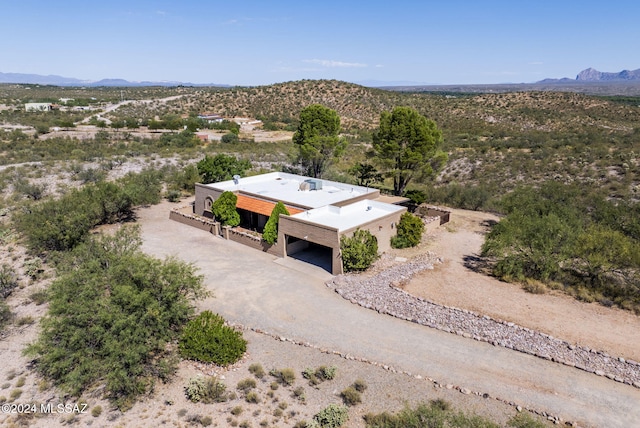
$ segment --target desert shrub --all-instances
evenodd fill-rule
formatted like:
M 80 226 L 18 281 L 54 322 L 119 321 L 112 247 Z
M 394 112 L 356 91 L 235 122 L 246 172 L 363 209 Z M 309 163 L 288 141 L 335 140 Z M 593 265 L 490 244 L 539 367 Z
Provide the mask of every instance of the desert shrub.
M 188 385 L 185 389 L 185 393 L 188 399 L 193 402 L 202 402 L 206 404 L 223 402 L 227 400 L 226 387 L 223 383 L 219 381 L 214 377 L 210 377 L 204 378 L 199 376 L 194 378 L 189 379 Z
M 357 391 L 361 393 L 365 391 L 367 388 L 368 387 L 365 381 L 361 379 L 357 379 L 353 384 L 352 387 Z
M 321 366 L 315 369 L 311 368 L 306 368 L 302 373 L 304 378 L 309 379 L 310 385 L 316 385 L 326 380 L 330 380 L 334 379 L 337 371 L 337 366 Z
M 290 214 L 282 202 L 279 201 L 273 208 L 269 218 L 264 227 L 263 238 L 268 244 L 272 245 L 276 243 L 278 236 L 278 230 L 279 218 L 280 214 L 286 215 L 290 215 Z
M 221 142 L 227 144 L 233 144 L 238 143 L 239 139 L 237 134 L 229 132 L 231 133 L 224 134 L 221 138 Z
M 220 222 L 223 225 L 232 226 L 236 226 L 240 224 L 240 217 L 236 209 L 237 197 L 233 192 L 226 191 L 221 194 L 219 198 L 215 200 L 212 206 L 212 212 L 216 220 Z
M 360 393 L 354 387 L 350 386 L 343 390 L 340 395 L 345 405 L 349 406 L 353 406 L 362 402 L 362 398 Z
M 342 255 L 343 267 L 346 272 L 366 270 L 378 258 L 378 246 L 376 237 L 366 230 L 357 229 L 351 237 L 342 236 L 340 242 L 341 253 Z
M 256 378 L 261 379 L 265 376 L 265 371 L 261 364 L 257 363 L 254 363 L 249 366 L 249 372 L 255 376 Z
M 5 298 L 9 296 L 18 285 L 18 281 L 17 276 L 15 272 L 11 266 L 7 264 L 3 264 L 0 270 L 0 298 Z
M 498 428 L 498 425 L 487 419 L 474 415 L 469 415 L 464 413 L 451 410 L 448 403 L 443 400 L 434 400 L 428 404 L 422 403 L 413 408 L 406 407 L 396 414 L 392 414 L 385 412 L 378 414 L 367 413 L 364 417 L 365 423 L 367 428 L 393 428 L 397 427 L 410 428 L 435 427 L 468 428 Z
M 260 397 L 256 391 L 251 391 L 246 394 L 245 399 L 248 403 L 256 403 L 254 404 L 260 403 L 261 400 Z
M 247 392 L 256 387 L 256 382 L 254 379 L 250 378 L 246 378 L 238 382 L 237 387 L 237 389 L 242 391 L 246 393 Z
M 186 358 L 204 362 L 213 362 L 224 367 L 239 360 L 246 351 L 246 342 L 243 338 L 241 332 L 225 325 L 224 319 L 219 315 L 208 311 L 204 311 L 197 317 L 189 322 L 184 329 L 179 342 L 179 350 L 181 355 Z
M 189 379 L 188 385 L 185 389 L 185 393 L 188 399 L 193 402 L 200 402 L 205 394 L 205 383 L 203 378 L 199 376 L 199 377 Z
M 545 428 L 546 426 L 544 423 L 535 419 L 527 413 L 519 413 L 508 420 L 507 426 L 515 428 Z
M 161 262 L 139 251 L 140 240 L 137 228 L 124 227 L 112 236 L 101 236 L 90 239 L 59 260 L 58 277 L 49 287 L 50 299 L 48 316 L 41 322 L 42 330 L 36 342 L 27 347 L 28 354 L 37 358 L 36 368 L 42 375 L 73 396 L 78 396 L 89 388 L 104 383 L 105 394 L 119 408 L 127 408 L 137 396 L 147 391 L 160 371 L 159 364 L 171 356 L 166 344 L 176 339 L 181 328 L 194 311 L 189 300 L 204 295 L 201 277 L 196 275 L 193 266 L 170 259 Z
M 212 425 L 213 422 L 212 417 L 208 416 L 205 416 L 200 419 L 200 424 L 205 427 L 208 426 Z
M 103 410 L 101 406 L 99 405 L 97 405 L 93 407 L 91 411 L 91 415 L 94 417 L 99 417 L 102 413 Z
M 243 408 L 240 406 L 236 406 L 231 410 L 231 414 L 235 416 L 239 416 L 243 411 Z
M 293 369 L 289 368 L 282 369 L 272 369 L 269 374 L 274 377 L 281 384 L 291 386 L 295 381 L 295 373 Z
M 320 427 L 325 428 L 334 428 L 341 427 L 348 419 L 348 411 L 347 407 L 335 404 L 330 404 L 315 415 L 313 419 L 318 423 Z
M 0 327 L 4 326 L 7 323 L 11 320 L 13 315 L 10 308 L 9 307 L 4 300 L 5 299 L 0 299 Z
M 177 202 L 180 200 L 181 196 L 181 192 L 177 190 L 169 190 L 168 192 L 167 190 L 166 199 L 170 202 Z
M 403 213 L 397 226 L 397 235 L 391 238 L 391 244 L 393 248 L 400 248 L 415 247 L 420 243 L 424 229 L 424 224 L 420 218 L 410 213 L 406 212 Z

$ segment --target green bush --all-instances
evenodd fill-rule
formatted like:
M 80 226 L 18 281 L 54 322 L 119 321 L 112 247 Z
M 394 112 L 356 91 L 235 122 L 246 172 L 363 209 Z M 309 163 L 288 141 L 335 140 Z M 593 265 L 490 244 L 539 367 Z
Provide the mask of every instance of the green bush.
M 376 237 L 366 230 L 357 229 L 351 237 L 341 236 L 340 246 L 342 256 L 343 268 L 346 272 L 367 270 L 378 257 L 378 246 Z
M 97 385 L 104 385 L 106 395 L 118 408 L 127 409 L 136 397 L 148 391 L 163 370 L 162 364 L 169 361 L 172 355 L 166 344 L 177 339 L 178 333 L 194 311 L 190 300 L 204 295 L 201 277 L 196 275 L 193 266 L 170 259 L 163 261 L 154 259 L 139 250 L 140 240 L 137 228 L 124 227 L 111 236 L 100 236 L 89 240 L 58 260 L 58 277 L 50 286 L 48 315 L 41 322 L 41 332 L 36 342 L 27 347 L 27 353 L 35 357 L 37 371 L 69 394 L 76 396 Z
M 323 409 L 314 416 L 314 421 L 318 423 L 322 428 L 334 428 L 341 427 L 348 419 L 348 411 L 347 407 L 335 404 L 331 404 Z
M 515 428 L 544 428 L 548 425 L 540 421 L 535 419 L 528 414 L 524 413 L 519 413 L 513 417 L 507 422 L 507 426 Z
M 400 248 L 415 247 L 420 243 L 424 229 L 424 224 L 420 218 L 410 213 L 406 212 L 401 215 L 400 221 L 397 225 L 397 235 L 391 238 L 391 246 L 394 248 Z
M 216 220 L 220 222 L 223 225 L 232 226 L 236 226 L 240 224 L 240 217 L 236 209 L 237 197 L 233 192 L 226 191 L 221 194 L 219 198 L 215 200 L 212 206 L 212 212 Z
M 278 230 L 279 218 L 280 214 L 286 215 L 290 215 L 290 214 L 282 202 L 279 201 L 274 207 L 267 222 L 266 222 L 263 233 L 263 238 L 268 244 L 272 245 L 276 243 L 278 236 Z
M 226 366 L 234 363 L 240 359 L 246 351 L 247 342 L 242 338 L 242 333 L 224 324 L 225 322 L 221 316 L 208 311 L 204 311 L 197 317 L 189 322 L 184 329 L 179 344 L 179 350 L 181 355 L 186 358 L 204 362 L 212 362 L 222 366 Z

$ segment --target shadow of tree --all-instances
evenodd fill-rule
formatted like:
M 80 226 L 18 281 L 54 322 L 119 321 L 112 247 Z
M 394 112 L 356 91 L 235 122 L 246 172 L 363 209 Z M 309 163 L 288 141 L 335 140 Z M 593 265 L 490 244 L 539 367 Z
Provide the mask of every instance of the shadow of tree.
M 463 265 L 468 269 L 477 273 L 487 275 L 491 275 L 491 266 L 489 260 L 485 258 L 474 255 L 464 255 L 463 258 Z

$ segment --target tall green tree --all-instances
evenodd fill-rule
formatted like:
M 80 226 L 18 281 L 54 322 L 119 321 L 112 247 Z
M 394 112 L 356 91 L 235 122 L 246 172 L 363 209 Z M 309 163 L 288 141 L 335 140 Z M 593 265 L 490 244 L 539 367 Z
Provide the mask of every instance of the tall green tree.
M 218 154 L 213 157 L 206 155 L 205 158 L 198 162 L 197 165 L 198 170 L 202 177 L 203 183 L 209 183 L 229 180 L 232 179 L 234 175 L 243 175 L 247 169 L 251 169 L 251 163 L 247 160 L 239 160 L 233 156 L 222 154 Z
M 381 112 L 379 129 L 374 133 L 373 146 L 376 158 L 386 175 L 393 178 L 394 195 L 402 195 L 409 183 L 415 179 L 423 179 L 432 175 L 444 166 L 448 156 L 439 149 L 442 142 L 442 133 L 438 128 L 435 122 L 421 115 L 414 109 L 407 107 L 395 107 L 392 112 Z
M 277 240 L 278 236 L 278 232 L 279 218 L 280 214 L 289 215 L 290 214 L 282 202 L 279 201 L 274 207 L 266 224 L 265 225 L 263 233 L 263 238 L 268 244 L 273 245 Z
M 347 142 L 339 137 L 340 127 L 340 119 L 336 111 L 318 104 L 306 106 L 300 113 L 300 122 L 296 131 L 293 136 L 293 142 L 298 146 L 300 158 L 309 175 L 317 178 L 321 178 L 329 163 L 343 152 Z

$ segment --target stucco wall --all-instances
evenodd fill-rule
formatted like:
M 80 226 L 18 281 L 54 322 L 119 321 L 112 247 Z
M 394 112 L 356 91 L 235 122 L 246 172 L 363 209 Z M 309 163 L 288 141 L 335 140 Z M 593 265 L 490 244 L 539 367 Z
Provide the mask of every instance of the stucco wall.
M 367 230 L 373 235 L 376 236 L 378 243 L 378 252 L 385 252 L 391 249 L 390 239 L 398 233 L 396 228 L 401 216 L 406 210 L 406 208 L 400 211 L 393 213 L 369 223 L 362 224 L 358 227 L 342 232 L 340 236 L 352 236 L 356 229 Z
M 209 187 L 199 183 L 196 183 L 195 188 L 195 192 L 194 213 L 201 216 L 204 216 L 206 198 L 209 195 L 214 202 L 223 192 L 220 190 Z

